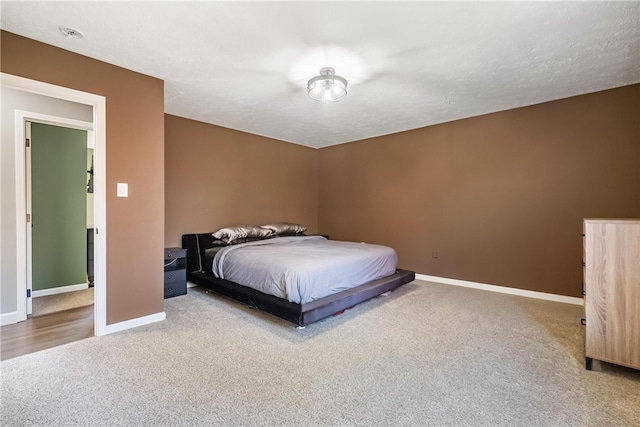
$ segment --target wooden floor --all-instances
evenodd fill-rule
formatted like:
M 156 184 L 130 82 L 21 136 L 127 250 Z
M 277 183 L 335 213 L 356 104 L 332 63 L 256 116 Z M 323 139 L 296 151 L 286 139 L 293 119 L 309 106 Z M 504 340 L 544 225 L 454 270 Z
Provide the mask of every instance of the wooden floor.
M 0 360 L 5 360 L 94 336 L 94 305 L 81 307 L 39 316 L 29 317 L 26 321 L 0 327 Z

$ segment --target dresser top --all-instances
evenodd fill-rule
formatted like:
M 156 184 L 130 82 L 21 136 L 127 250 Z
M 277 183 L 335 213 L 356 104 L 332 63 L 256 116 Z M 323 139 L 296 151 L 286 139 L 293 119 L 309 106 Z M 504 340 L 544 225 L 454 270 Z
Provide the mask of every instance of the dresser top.
M 635 219 L 631 218 L 627 219 L 623 218 L 615 218 L 605 219 L 599 218 L 597 219 L 584 219 L 584 222 L 587 223 L 603 224 L 604 223 L 617 224 L 615 223 L 624 224 L 640 224 L 640 219 Z

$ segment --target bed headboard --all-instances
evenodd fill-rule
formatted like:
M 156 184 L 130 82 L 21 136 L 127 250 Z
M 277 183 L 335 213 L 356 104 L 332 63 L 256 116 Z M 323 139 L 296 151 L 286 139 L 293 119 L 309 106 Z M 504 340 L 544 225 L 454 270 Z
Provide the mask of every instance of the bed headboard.
M 206 249 L 213 247 L 213 239 L 212 232 L 208 233 L 192 234 L 182 235 L 182 248 L 187 249 L 187 272 L 200 272 L 206 269 L 203 267 L 204 253 Z
M 203 265 L 205 258 L 205 250 L 217 246 L 213 243 L 216 239 L 212 236 L 213 232 L 208 233 L 188 234 L 182 235 L 182 248 L 187 250 L 187 263 L 186 267 L 188 273 L 193 272 L 203 272 L 208 269 Z M 295 234 L 281 234 L 277 236 L 269 236 L 265 238 L 268 238 L 295 236 L 304 236 L 307 234 L 301 233 Z M 235 242 L 239 242 L 245 239 L 239 239 Z

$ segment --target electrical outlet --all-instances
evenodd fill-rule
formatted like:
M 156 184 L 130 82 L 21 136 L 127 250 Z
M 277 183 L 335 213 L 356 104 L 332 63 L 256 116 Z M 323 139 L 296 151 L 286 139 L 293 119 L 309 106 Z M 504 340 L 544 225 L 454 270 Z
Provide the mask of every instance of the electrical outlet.
M 438 250 L 433 249 L 435 250 L 432 251 L 432 257 L 434 258 L 438 258 Z

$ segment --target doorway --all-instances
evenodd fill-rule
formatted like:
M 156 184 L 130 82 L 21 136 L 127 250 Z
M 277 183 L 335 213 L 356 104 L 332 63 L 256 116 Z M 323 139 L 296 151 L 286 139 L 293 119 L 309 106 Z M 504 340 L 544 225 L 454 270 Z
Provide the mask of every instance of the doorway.
M 23 139 L 24 167 L 15 169 L 24 175 L 24 192 L 20 198 L 24 203 L 26 213 L 25 230 L 26 286 L 27 292 L 24 301 L 27 317 L 23 321 L 2 327 L 0 360 L 4 360 L 87 338 L 95 335 L 95 318 L 94 289 L 88 287 L 87 250 L 87 226 L 93 224 L 94 199 L 87 196 L 89 185 L 87 175 L 93 177 L 93 171 L 89 174 L 88 164 L 89 153 L 94 142 L 90 134 L 93 123 L 21 111 L 16 113 L 16 134 Z
M 28 121 L 25 124 L 25 133 L 30 143 L 26 148 L 26 195 L 28 223 L 27 228 L 27 269 L 27 290 L 31 289 L 32 298 L 27 301 L 27 315 L 40 316 L 94 304 L 93 285 L 93 143 L 88 137 L 87 130 Z M 92 128 L 92 123 L 86 123 L 86 129 Z
M 2 86 L 18 91 L 37 95 L 53 100 L 62 100 L 90 107 L 92 112 L 92 127 L 88 132 L 89 139 L 94 141 L 94 223 L 95 234 L 94 247 L 94 290 L 95 294 L 94 315 L 94 335 L 104 335 L 108 333 L 106 322 L 106 163 L 106 101 L 105 97 L 2 73 Z M 10 281 L 18 287 L 14 299 L 17 303 L 14 307 L 15 312 L 2 311 L 2 325 L 24 321 L 27 317 L 27 250 L 27 209 L 25 197 L 25 133 L 24 122 L 29 120 L 43 123 L 58 124 L 58 117 L 12 108 L 15 126 L 14 164 L 16 169 L 15 174 L 15 221 L 15 241 L 15 279 Z M 64 119 L 62 125 L 77 128 L 78 120 Z M 4 270 L 3 275 L 8 275 L 12 274 L 10 270 Z M 2 241 L 8 243 L 6 233 Z M 3 110 L 8 110 L 3 99 Z

